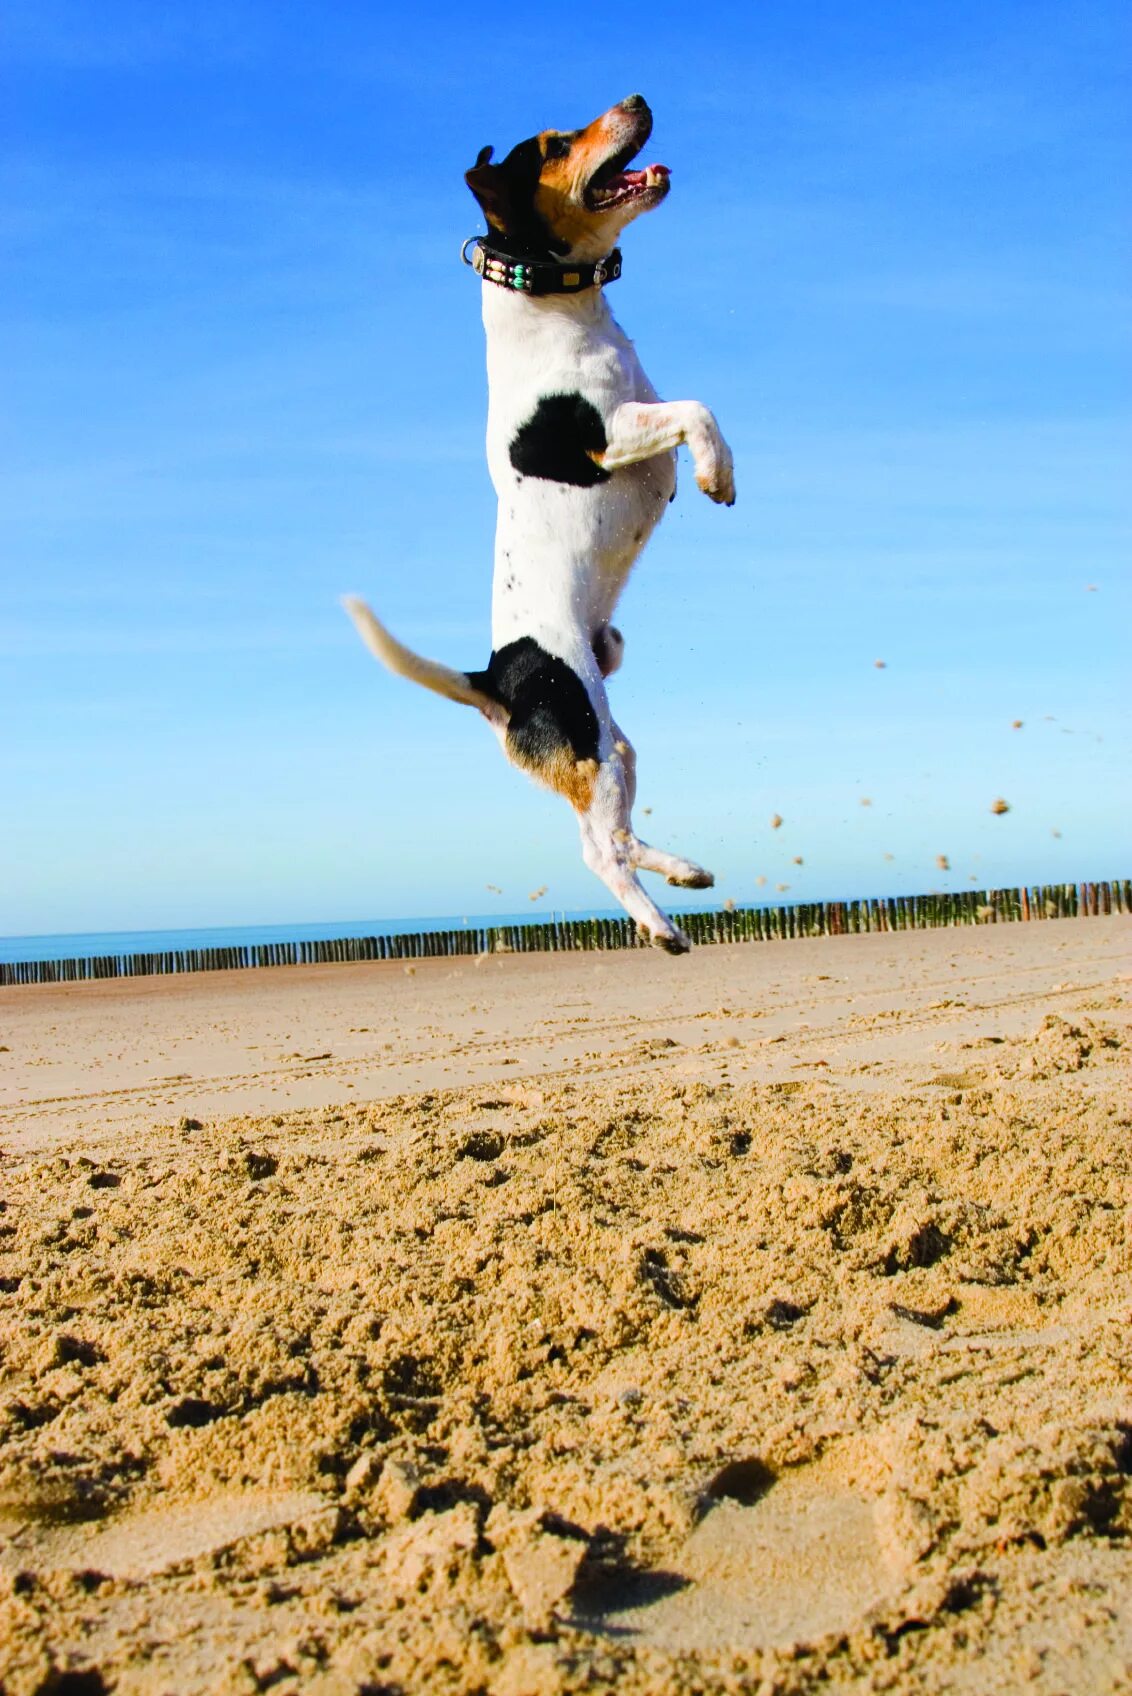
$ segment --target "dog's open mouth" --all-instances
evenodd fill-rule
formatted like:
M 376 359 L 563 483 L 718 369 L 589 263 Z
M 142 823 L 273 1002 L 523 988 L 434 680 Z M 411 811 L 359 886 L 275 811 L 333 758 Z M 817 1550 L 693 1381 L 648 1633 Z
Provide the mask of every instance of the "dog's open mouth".
M 592 211 L 605 211 L 651 194 L 659 197 L 668 191 L 670 174 L 667 166 L 657 163 L 651 164 L 643 170 L 630 170 L 625 168 L 640 148 L 633 146 L 622 150 L 604 163 L 592 176 L 585 191 L 585 201 Z

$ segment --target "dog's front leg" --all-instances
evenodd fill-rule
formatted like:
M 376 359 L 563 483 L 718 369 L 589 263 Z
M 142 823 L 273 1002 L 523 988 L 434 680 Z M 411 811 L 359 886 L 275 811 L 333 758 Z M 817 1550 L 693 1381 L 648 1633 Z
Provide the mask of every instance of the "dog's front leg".
M 691 453 L 697 485 L 714 501 L 728 505 L 735 504 L 735 487 L 732 455 L 712 413 L 702 403 L 691 401 L 644 403 L 623 403 L 606 422 L 607 447 L 592 456 L 603 469 L 611 472 L 686 445 Z

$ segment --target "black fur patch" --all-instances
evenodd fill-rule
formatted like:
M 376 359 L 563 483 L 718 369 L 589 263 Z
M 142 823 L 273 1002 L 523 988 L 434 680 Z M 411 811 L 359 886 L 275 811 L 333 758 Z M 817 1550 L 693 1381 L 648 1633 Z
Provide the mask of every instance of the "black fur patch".
M 492 245 L 518 257 L 557 257 L 568 250 L 568 243 L 552 234 L 535 208 L 534 201 L 544 161 L 537 137 L 532 137 L 514 147 L 498 167 L 487 164 L 491 149 L 483 149 L 466 180 L 482 206 L 492 231 Z
M 595 463 L 589 454 L 605 452 L 607 437 L 602 419 L 596 408 L 578 392 L 543 395 L 531 416 L 516 432 L 509 449 L 511 465 L 522 475 L 584 487 L 607 481 L 611 474 Z
M 508 738 L 518 758 L 535 767 L 539 766 L 567 747 L 576 760 L 598 759 L 599 723 L 582 681 L 567 663 L 545 651 L 533 638 L 523 637 L 492 653 L 487 670 L 470 674 L 470 682 L 506 707 L 510 715 Z
M 536 138 L 531 138 L 515 146 L 500 165 L 500 173 L 506 179 L 508 210 L 505 229 L 499 233 L 517 242 L 522 251 L 534 254 L 550 250 L 550 234 L 535 210 L 533 202 L 544 160 Z

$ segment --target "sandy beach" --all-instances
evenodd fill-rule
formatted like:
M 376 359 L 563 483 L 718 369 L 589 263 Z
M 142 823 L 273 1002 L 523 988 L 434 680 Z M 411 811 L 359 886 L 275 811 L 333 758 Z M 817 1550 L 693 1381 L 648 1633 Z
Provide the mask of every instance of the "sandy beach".
M 685 960 L 626 953 L 318 967 L 0 990 L 0 1689 L 4 1696 L 274 1692 L 380 1696 L 824 1691 L 1110 1693 L 1132 1689 L 1132 1117 L 1129 1112 L 1132 921 L 1102 918 L 699 949 Z

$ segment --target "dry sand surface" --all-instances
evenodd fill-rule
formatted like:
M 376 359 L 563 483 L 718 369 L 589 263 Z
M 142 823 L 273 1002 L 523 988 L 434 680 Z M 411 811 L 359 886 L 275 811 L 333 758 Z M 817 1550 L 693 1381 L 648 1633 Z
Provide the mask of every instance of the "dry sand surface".
M 0 1683 L 5 1696 L 258 1692 L 348 1696 L 839 1691 L 1100 1693 L 1132 1690 L 1132 1291 L 1128 921 L 1116 918 L 700 950 L 682 962 L 644 953 L 315 968 L 0 991 Z

